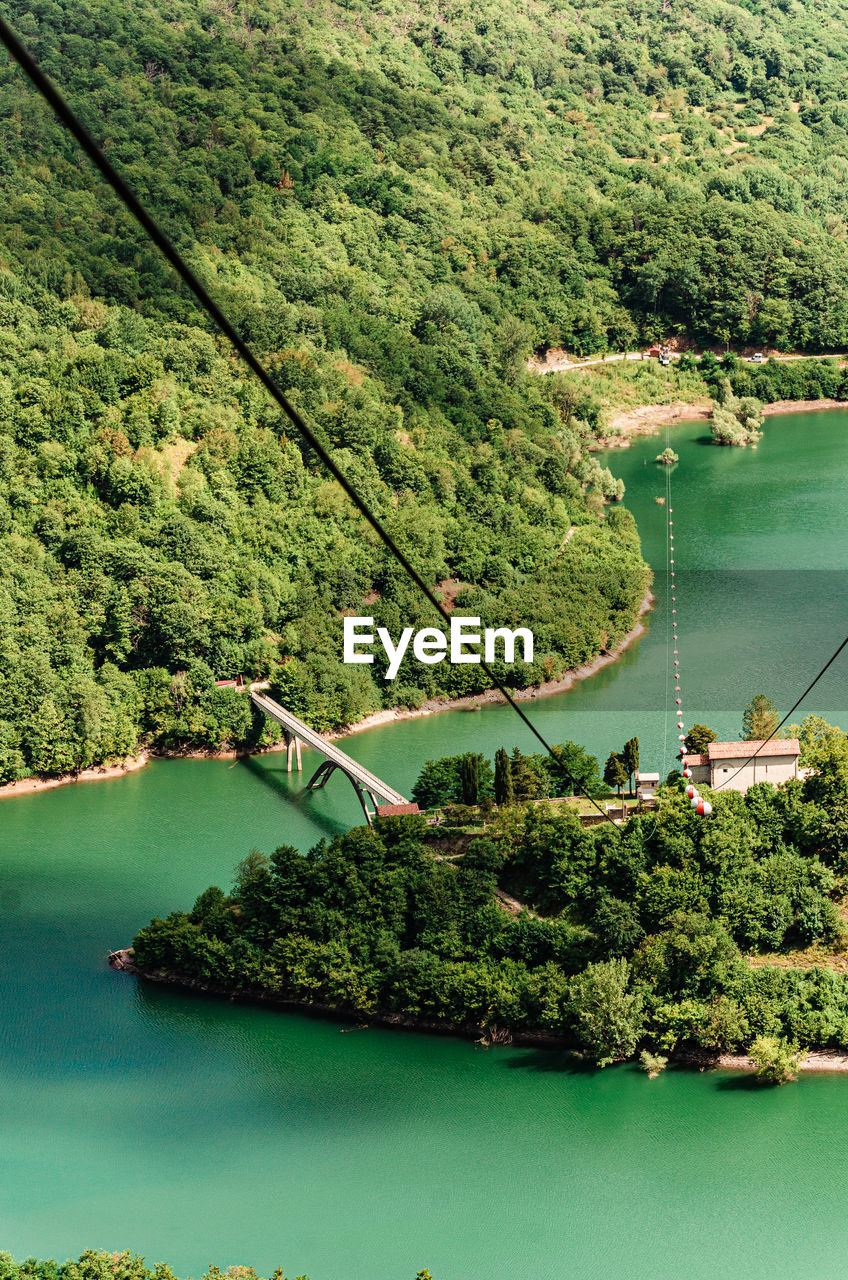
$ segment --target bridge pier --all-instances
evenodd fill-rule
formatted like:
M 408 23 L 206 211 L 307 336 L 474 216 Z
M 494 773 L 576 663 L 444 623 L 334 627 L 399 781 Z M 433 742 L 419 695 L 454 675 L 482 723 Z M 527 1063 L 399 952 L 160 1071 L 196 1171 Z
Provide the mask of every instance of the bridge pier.
M 296 755 L 297 771 L 302 773 L 301 743 L 300 739 L 295 735 L 291 734 L 288 730 L 284 730 L 284 739 L 286 743 L 287 755 L 287 772 L 292 773 L 292 763 L 293 751 Z
M 287 752 L 287 769 L 291 773 L 293 757 L 296 758 L 298 772 L 302 771 L 301 745 L 304 744 L 319 752 L 325 758 L 306 786 L 310 790 L 323 787 L 337 769 L 348 778 L 356 793 L 367 822 L 371 824 L 378 806 L 376 796 L 391 805 L 407 805 L 405 798 L 370 771 L 343 752 L 332 742 L 327 741 L 307 724 L 255 687 L 251 687 L 250 696 L 255 707 L 278 722 L 283 728 Z

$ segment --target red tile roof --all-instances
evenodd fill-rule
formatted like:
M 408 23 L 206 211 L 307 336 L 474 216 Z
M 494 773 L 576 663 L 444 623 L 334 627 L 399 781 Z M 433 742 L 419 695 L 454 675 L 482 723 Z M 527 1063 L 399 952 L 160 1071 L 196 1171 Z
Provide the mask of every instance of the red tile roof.
M 378 805 L 376 809 L 376 813 L 378 817 L 398 816 L 413 814 L 419 814 L 420 810 L 417 803 L 405 803 L 403 804 L 394 804 Z
M 683 755 L 683 764 L 688 767 L 699 766 L 706 766 L 709 762 L 709 757 L 704 754 L 693 754 L 689 755 Z
M 763 740 L 736 742 L 713 742 L 708 745 L 708 757 L 710 762 L 719 759 L 747 759 L 757 753 L 759 759 L 777 756 L 797 756 L 801 753 L 798 739 L 773 739 L 767 741 L 762 752 Z

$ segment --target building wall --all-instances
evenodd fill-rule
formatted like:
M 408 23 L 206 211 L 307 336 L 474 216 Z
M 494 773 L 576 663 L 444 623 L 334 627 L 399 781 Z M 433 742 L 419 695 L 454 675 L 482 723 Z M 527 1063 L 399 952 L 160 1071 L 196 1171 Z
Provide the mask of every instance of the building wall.
M 695 785 L 701 784 L 710 785 L 711 781 L 710 764 L 696 765 L 691 766 L 691 777 L 690 781 Z
M 723 785 L 723 789 L 744 793 L 755 783 L 766 781 L 776 786 L 798 776 L 798 759 L 794 756 L 769 756 L 762 754 L 737 773 L 740 763 L 739 759 L 717 759 L 712 761 L 710 765 L 711 776 L 710 785 L 715 788 Z M 693 769 L 693 776 L 698 771 Z

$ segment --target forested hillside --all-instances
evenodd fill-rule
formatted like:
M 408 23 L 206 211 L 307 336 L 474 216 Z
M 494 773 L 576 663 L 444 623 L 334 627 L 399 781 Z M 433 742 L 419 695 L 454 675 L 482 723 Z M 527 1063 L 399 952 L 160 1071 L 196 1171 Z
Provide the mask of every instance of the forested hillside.
M 630 345 L 676 328 L 697 338 L 827 349 L 848 348 L 846 6 L 836 3 L 614 5 L 338 3 L 65 3 L 12 1 L 8 16 L 262 356 L 432 583 L 464 583 L 463 610 L 535 628 L 538 663 L 504 674 L 523 683 L 587 659 L 627 631 L 647 581 L 631 519 L 621 508 L 603 509 L 617 484 L 585 451 L 591 428 L 567 387 L 525 373 L 528 353 L 552 344 L 580 353 Z M 324 729 L 387 703 L 416 703 L 432 693 L 475 691 L 468 668 L 406 666 L 395 683 L 340 665 L 340 612 L 366 609 L 391 630 L 426 618 L 403 579 L 218 340 L 16 69 L 0 65 L 0 326 L 0 780 L 76 767 L 134 750 L 143 736 L 161 749 L 252 741 L 257 734 L 243 700 L 214 688 L 214 677 L 271 675 L 293 707 Z

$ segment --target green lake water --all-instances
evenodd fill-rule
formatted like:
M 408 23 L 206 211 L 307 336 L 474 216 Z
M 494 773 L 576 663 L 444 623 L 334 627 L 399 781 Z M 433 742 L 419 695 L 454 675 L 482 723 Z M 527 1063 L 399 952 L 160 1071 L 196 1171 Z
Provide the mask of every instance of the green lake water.
M 189 905 L 208 883 L 228 884 L 233 864 L 251 848 L 310 844 L 358 820 L 358 803 L 342 778 L 310 797 L 274 756 L 241 763 L 159 761 L 124 779 L 17 798 L 0 804 L 0 1243 L 14 1254 L 65 1257 L 87 1246 L 135 1250 L 197 1277 L 210 1261 L 311 1274 L 312 1280 L 409 1280 L 426 1265 L 437 1280 L 583 1280 L 844 1278 L 848 1251 L 848 1076 L 814 1076 L 786 1089 L 761 1092 L 733 1073 L 670 1072 L 652 1082 L 631 1066 L 583 1073 L 559 1055 L 512 1048 L 484 1051 L 468 1043 L 382 1030 L 344 1029 L 332 1022 L 195 998 L 109 972 L 104 957 L 153 915 Z M 671 440 L 682 460 L 673 475 L 682 669 L 687 715 L 735 737 L 745 701 L 761 690 L 786 708 L 845 633 L 848 555 L 848 413 L 772 418 L 759 451 L 720 450 L 703 443 L 703 424 L 677 426 Z M 619 662 L 568 694 L 526 705 L 554 742 L 570 736 L 603 755 L 637 732 L 645 765 L 671 763 L 677 742 L 665 730 L 664 582 L 647 633 Z M 348 739 L 346 749 L 404 791 L 428 756 L 528 742 L 505 708 L 405 721 Z M 666 511 L 653 502 L 665 479 L 651 461 L 665 441 L 655 437 L 611 456 L 653 564 L 663 566 Z M 803 709 L 848 723 L 847 664 L 841 658 Z

